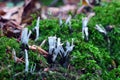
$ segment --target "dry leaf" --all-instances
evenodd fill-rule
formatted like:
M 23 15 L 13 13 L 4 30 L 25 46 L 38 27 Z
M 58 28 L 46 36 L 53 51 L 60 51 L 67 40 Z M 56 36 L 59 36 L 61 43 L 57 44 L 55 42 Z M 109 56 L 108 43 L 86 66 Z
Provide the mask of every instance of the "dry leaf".
M 20 35 L 22 28 L 17 22 L 13 21 L 6 21 L 8 22 L 4 23 L 3 28 L 3 32 L 6 36 L 11 37 L 17 37 L 17 39 Z
M 27 24 L 31 23 L 32 19 L 31 14 L 35 13 L 36 12 L 40 9 L 41 5 L 38 1 L 39 0 L 25 0 L 24 10 L 22 16 L 22 23 L 29 23 Z
M 23 11 L 24 9 L 25 8 L 22 7 L 18 8 L 18 10 L 15 15 L 14 13 L 11 17 L 12 20 L 15 20 L 19 25 L 21 23 Z

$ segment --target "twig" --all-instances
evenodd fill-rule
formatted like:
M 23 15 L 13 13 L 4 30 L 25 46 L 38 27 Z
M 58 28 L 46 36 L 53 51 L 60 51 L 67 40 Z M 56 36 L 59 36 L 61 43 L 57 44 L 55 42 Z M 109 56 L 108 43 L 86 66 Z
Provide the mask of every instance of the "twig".
M 33 46 L 29 46 L 29 50 L 30 49 L 34 51 L 38 51 L 38 52 L 46 57 L 48 54 L 48 52 L 43 49 L 42 48 L 35 45 L 31 45 Z
M 23 58 L 18 58 L 16 55 L 15 49 L 13 49 L 12 52 L 12 57 L 13 57 L 15 62 L 23 62 L 24 63 L 23 59 L 22 61 Z
M 41 47 L 45 44 L 46 40 L 47 39 L 43 40 L 41 44 L 40 43 L 40 47 Z

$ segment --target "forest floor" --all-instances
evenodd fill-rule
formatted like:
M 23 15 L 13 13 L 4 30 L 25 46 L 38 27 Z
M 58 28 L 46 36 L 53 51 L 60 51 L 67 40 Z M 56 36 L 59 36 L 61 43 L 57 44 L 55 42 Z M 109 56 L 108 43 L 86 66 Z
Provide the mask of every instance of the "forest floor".
M 120 20 L 120 1 L 116 2 L 115 0 L 106 2 L 107 1 L 102 1 L 99 5 L 95 3 L 86 6 L 85 4 L 79 2 L 79 5 L 74 4 L 66 4 L 58 1 L 57 5 L 51 6 L 49 5 L 52 0 L 47 1 L 45 0 L 25 0 L 17 2 L 13 1 L 5 0 L 4 1 L 0 0 L 0 58 L 0 80 L 24 80 L 22 79 L 29 80 L 119 80 L 120 78 Z

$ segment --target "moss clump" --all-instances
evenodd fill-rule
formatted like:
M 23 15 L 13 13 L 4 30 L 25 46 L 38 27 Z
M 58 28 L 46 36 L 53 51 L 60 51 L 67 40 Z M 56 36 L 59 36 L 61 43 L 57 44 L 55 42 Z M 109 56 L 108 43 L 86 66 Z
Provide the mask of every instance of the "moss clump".
M 23 72 L 24 70 L 25 64 L 23 63 L 15 63 L 11 57 L 11 51 L 13 48 L 18 52 L 16 52 L 18 57 L 24 56 L 24 51 L 23 53 L 20 49 L 20 45 L 14 38 L 10 39 L 6 37 L 1 37 L 0 40 L 0 54 L 1 52 L 0 58 L 1 62 L 0 63 L 0 78 L 3 79 L 8 79 L 6 78 L 15 79 L 28 79 L 26 80 L 33 79 L 46 79 L 44 78 L 51 79 L 57 79 L 61 80 L 70 79 L 74 79 L 72 80 L 79 79 L 84 80 L 88 79 L 99 80 L 103 79 L 106 80 L 110 79 L 111 80 L 119 79 L 120 77 L 120 57 L 119 59 L 120 53 L 120 49 L 119 51 L 120 43 L 120 25 L 119 27 L 120 17 L 119 11 L 120 3 L 118 2 L 114 2 L 101 6 L 95 7 L 94 10 L 96 12 L 96 16 L 93 17 L 88 24 L 89 30 L 89 40 L 90 41 L 86 42 L 82 39 L 82 23 L 81 23 L 83 15 L 77 15 L 77 17 L 73 19 L 72 20 L 72 27 L 73 31 L 71 34 L 69 31 L 68 26 L 66 26 L 60 27 L 58 23 L 60 22 L 57 20 L 41 20 L 40 23 L 40 36 L 37 42 L 35 42 L 32 40 L 30 40 L 29 44 L 33 44 L 40 45 L 41 42 L 45 39 L 47 40 L 49 36 L 53 36 L 56 35 L 56 36 L 61 38 L 62 40 L 61 42 L 71 41 L 72 38 L 75 38 L 75 47 L 73 51 L 70 55 L 70 59 L 69 68 L 67 69 L 62 67 L 58 64 L 48 64 L 45 58 L 37 52 L 34 52 L 28 49 L 29 55 L 30 66 L 36 64 L 35 74 L 27 73 Z M 114 25 L 114 29 L 112 31 L 108 32 L 108 38 L 109 36 L 110 43 L 109 43 L 104 35 L 95 30 L 95 25 L 97 24 L 101 24 L 105 27 L 109 25 Z M 36 20 L 35 19 L 30 27 L 29 25 L 29 29 L 31 29 L 35 26 L 36 22 Z M 48 51 L 48 46 L 47 41 L 46 43 L 42 48 Z M 50 70 L 47 72 L 44 71 L 44 69 L 49 67 Z M 16 77 L 16 74 L 20 74 L 18 75 Z

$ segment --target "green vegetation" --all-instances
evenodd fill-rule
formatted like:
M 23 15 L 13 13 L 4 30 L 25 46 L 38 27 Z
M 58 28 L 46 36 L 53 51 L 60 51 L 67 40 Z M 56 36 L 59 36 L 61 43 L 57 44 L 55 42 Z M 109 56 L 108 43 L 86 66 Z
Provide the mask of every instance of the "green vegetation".
M 64 68 L 59 65 L 60 64 L 55 64 L 55 70 L 47 71 L 49 72 L 44 72 L 43 69 L 49 67 L 54 64 L 48 64 L 45 58 L 41 55 L 36 52 L 29 50 L 29 55 L 30 67 L 32 64 L 36 64 L 36 67 L 35 74 L 27 73 L 23 72 L 24 70 L 25 64 L 23 63 L 15 63 L 13 59 L 12 60 L 12 55 L 11 53 L 13 48 L 15 49 L 18 57 L 24 56 L 24 52 L 22 52 L 20 48 L 20 44 L 13 38 L 12 39 L 5 37 L 1 37 L 0 40 L 0 78 L 1 80 L 14 79 L 18 80 L 25 79 L 29 80 L 46 78 L 49 80 L 57 80 L 55 79 L 61 80 L 65 80 L 69 79 L 76 80 L 76 79 L 81 80 L 119 80 L 120 78 L 120 23 L 119 25 L 120 19 L 120 13 L 119 15 L 120 9 L 120 2 L 112 2 L 108 4 L 106 2 L 104 5 L 93 8 L 96 13 L 96 15 L 92 18 L 91 19 L 88 24 L 89 30 L 89 40 L 90 41 L 86 42 L 82 39 L 82 23 L 82 19 L 83 15 L 77 15 L 76 18 L 72 19 L 72 25 L 73 33 L 70 33 L 67 26 L 62 26 L 64 27 L 60 28 L 58 20 L 41 20 L 40 23 L 40 36 L 37 42 L 30 40 L 29 44 L 33 44 L 40 45 L 40 44 L 43 40 L 49 38 L 47 37 L 52 36 L 56 35 L 56 36 L 61 38 L 63 43 L 64 42 L 68 41 L 67 40 L 71 41 L 72 38 L 75 38 L 75 47 L 71 54 L 70 55 L 70 68 Z M 95 28 L 96 23 L 97 24 L 101 24 L 105 27 L 109 25 L 114 25 L 114 29 L 112 31 L 108 32 L 108 36 L 110 40 L 110 44 L 109 44 L 104 35 L 98 32 Z M 35 26 L 36 22 L 36 18 L 32 23 L 32 25 L 28 26 L 30 30 L 31 29 Z M 42 48 L 48 51 L 48 42 L 46 42 L 46 43 Z

